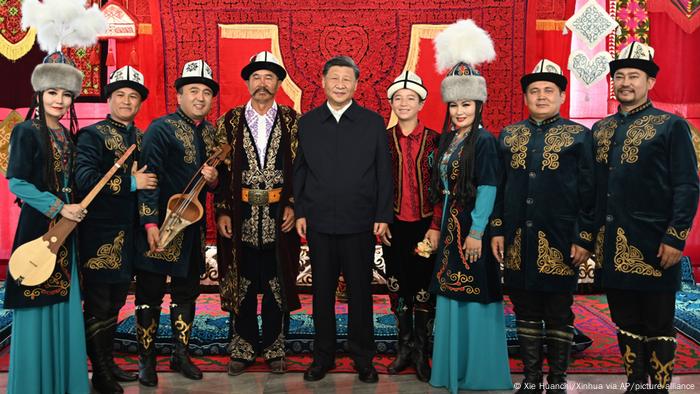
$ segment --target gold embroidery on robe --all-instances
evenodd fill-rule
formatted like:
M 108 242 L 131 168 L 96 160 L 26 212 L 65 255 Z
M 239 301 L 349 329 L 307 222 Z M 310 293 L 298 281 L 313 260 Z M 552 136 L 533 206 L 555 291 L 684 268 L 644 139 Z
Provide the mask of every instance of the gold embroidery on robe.
M 502 220 L 498 218 L 496 218 L 491 220 L 490 225 L 493 227 L 498 227 L 502 226 Z
M 182 252 L 182 245 L 184 237 L 184 231 L 182 231 L 175 236 L 175 237 L 166 247 L 162 252 L 151 252 L 150 250 L 145 253 L 146 257 L 164 260 L 168 262 L 177 262 Z
M 621 161 L 622 164 L 629 163 L 631 164 L 637 162 L 638 159 L 639 147 L 641 143 L 654 137 L 656 130 L 655 126 L 661 125 L 670 118 L 670 115 L 665 114 L 663 115 L 646 115 L 637 120 L 631 125 L 627 131 L 626 136 L 622 150 Z
M 119 231 L 112 243 L 108 243 L 103 245 L 98 248 L 96 256 L 91 258 L 86 262 L 85 267 L 89 269 L 117 269 L 121 268 L 122 256 L 121 252 L 124 244 L 125 231 Z
M 55 295 L 65 296 L 68 295 L 70 284 L 70 275 L 68 270 L 69 260 L 67 247 L 65 245 L 61 245 L 58 252 L 57 259 L 57 264 L 59 268 L 59 272 L 54 272 L 48 280 L 37 287 L 36 288 L 24 290 L 23 295 L 33 300 L 42 295 L 50 296 Z
M 504 139 L 505 146 L 510 148 L 510 152 L 512 153 L 511 162 L 511 167 L 514 169 L 520 168 L 525 169 L 526 165 L 525 161 L 527 156 L 527 147 L 531 134 L 530 129 L 524 125 L 510 125 L 503 130 L 508 134 Z
M 123 137 L 117 130 L 112 127 L 108 125 L 95 125 L 96 129 L 103 135 L 105 147 L 110 151 L 114 152 L 117 158 L 121 157 L 127 149 Z
M 508 246 L 505 261 L 505 268 L 518 271 L 521 270 L 521 242 L 522 229 L 518 228 L 515 232 L 515 236 L 512 244 Z
M 121 191 L 122 181 L 120 177 L 115 177 L 108 181 L 107 184 L 109 188 L 114 194 L 118 194 Z
M 183 144 L 185 155 L 182 160 L 187 164 L 194 164 L 196 157 L 196 152 L 194 144 L 194 132 L 190 126 L 184 121 L 176 121 L 171 119 L 167 119 L 166 122 L 173 127 L 176 138 Z
M 571 146 L 574 141 L 574 135 L 580 133 L 583 129 L 583 127 L 578 125 L 560 125 L 550 129 L 546 133 L 544 139 L 545 146 L 543 152 L 542 170 L 548 169 L 553 170 L 557 169 L 560 165 L 559 160 L 559 154 L 563 148 Z
M 564 257 L 561 251 L 549 246 L 549 242 L 546 238 L 544 231 L 538 231 L 538 249 L 537 266 L 540 273 L 553 275 L 568 276 L 573 276 L 575 274 L 572 268 L 564 263 Z
M 615 246 L 614 266 L 616 271 L 624 273 L 640 275 L 646 276 L 661 277 L 662 275 L 661 271 L 644 262 L 645 258 L 639 249 L 629 244 L 623 228 L 618 228 Z
M 627 376 L 631 376 L 633 372 L 633 365 L 635 361 L 637 358 L 637 354 L 631 351 L 631 349 L 629 345 L 625 345 L 625 351 L 622 358 L 623 358 Z
M 602 121 L 599 127 L 595 130 L 593 134 L 596 141 L 596 161 L 599 163 L 608 163 L 608 154 L 617 125 L 617 121 L 613 118 Z
M 255 352 L 253 346 L 239 335 L 234 333 L 230 342 L 229 346 L 230 357 L 233 359 L 237 359 L 249 361 L 255 359 Z
M 682 241 L 685 241 L 688 237 L 690 229 L 690 228 L 683 230 L 679 232 L 674 228 L 673 227 L 669 227 L 665 233 L 676 238 Z
M 582 231 L 579 233 L 579 237 L 584 240 L 591 242 L 593 237 L 592 233 L 591 233 L 587 231 Z
M 282 307 L 281 286 L 276 276 L 269 281 L 270 288 L 276 302 L 279 308 L 281 309 Z
M 157 215 L 158 211 L 157 209 L 153 209 L 144 203 L 140 203 L 142 204 L 139 207 L 139 215 L 142 216 L 150 216 Z
M 605 230 L 605 226 L 602 226 L 598 233 L 596 237 L 596 241 L 594 245 L 595 263 L 595 268 L 598 269 L 602 268 L 603 263 L 604 259 L 604 250 Z

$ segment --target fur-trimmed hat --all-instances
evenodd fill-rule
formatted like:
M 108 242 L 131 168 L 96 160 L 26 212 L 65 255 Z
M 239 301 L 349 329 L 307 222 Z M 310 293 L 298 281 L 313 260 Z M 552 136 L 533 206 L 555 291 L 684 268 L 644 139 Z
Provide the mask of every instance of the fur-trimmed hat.
M 633 42 L 620 51 L 617 59 L 610 62 L 609 64 L 611 76 L 614 76 L 615 72 L 622 68 L 635 68 L 643 71 L 651 77 L 656 77 L 660 68 L 653 60 L 654 54 L 654 49 L 647 45 L 637 42 Z
M 139 93 L 142 101 L 146 99 L 149 92 L 144 83 L 144 76 L 136 69 L 128 65 L 114 71 L 110 76 L 109 82 L 105 87 L 105 97 L 109 98 L 114 91 L 126 87 L 133 89 Z
M 528 86 L 532 83 L 538 81 L 546 81 L 551 82 L 558 86 L 561 91 L 565 91 L 568 83 L 567 79 L 563 74 L 561 67 L 555 63 L 547 59 L 542 59 L 537 64 L 531 73 L 523 76 L 520 81 L 523 92 L 526 92 Z
M 484 102 L 487 100 L 487 88 L 486 81 L 475 68 L 478 64 L 495 59 L 496 55 L 493 43 L 488 33 L 479 27 L 471 20 L 460 20 L 439 33 L 434 40 L 437 67 L 439 72 L 450 71 L 441 84 L 442 100 L 447 103 L 462 100 L 472 100 Z
M 427 96 L 427 90 L 423 84 L 422 80 L 416 73 L 409 71 L 405 71 L 395 79 L 393 83 L 387 88 L 387 96 L 389 100 L 392 100 L 393 96 L 398 90 L 407 89 L 414 91 L 418 95 L 421 100 L 425 100 Z
M 213 80 L 211 67 L 203 60 L 199 59 L 200 60 L 191 61 L 185 64 L 183 68 L 182 76 L 176 80 L 174 85 L 177 90 L 188 84 L 200 83 L 205 85 L 212 89 L 213 96 L 217 96 L 219 89 L 219 84 Z
M 268 70 L 274 73 L 278 78 L 281 81 L 285 79 L 287 74 L 285 69 L 282 66 L 279 61 L 271 52 L 263 51 L 250 58 L 250 62 L 242 69 L 241 74 L 242 79 L 247 81 L 254 72 L 260 70 Z
M 41 92 L 51 88 L 58 89 L 64 89 L 71 92 L 74 98 L 80 96 L 84 74 L 76 68 L 74 62 L 61 52 L 54 52 L 44 58 L 43 62 L 34 68 L 31 78 L 31 83 L 35 92 Z

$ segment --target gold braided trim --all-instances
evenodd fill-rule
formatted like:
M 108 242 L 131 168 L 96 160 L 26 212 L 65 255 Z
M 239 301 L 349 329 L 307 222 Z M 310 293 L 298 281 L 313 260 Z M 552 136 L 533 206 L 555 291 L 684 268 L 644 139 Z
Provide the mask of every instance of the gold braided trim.
M 18 43 L 12 43 L 1 35 L 0 36 L 0 53 L 9 60 L 12 61 L 18 60 L 29 52 L 33 46 L 36 39 L 36 29 L 32 26 Z
M 641 341 L 645 341 L 647 339 L 645 336 L 641 336 L 621 329 L 618 329 L 619 333 Z

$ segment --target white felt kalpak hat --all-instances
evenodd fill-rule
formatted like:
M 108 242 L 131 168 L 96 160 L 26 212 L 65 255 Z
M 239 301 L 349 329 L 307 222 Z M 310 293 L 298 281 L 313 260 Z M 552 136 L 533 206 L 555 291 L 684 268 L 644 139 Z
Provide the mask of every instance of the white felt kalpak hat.
M 419 96 L 421 100 L 425 100 L 427 96 L 427 90 L 423 84 L 422 79 L 418 75 L 411 71 L 405 71 L 395 79 L 393 83 L 387 88 L 387 96 L 390 101 L 397 91 L 403 89 L 408 89 L 413 91 Z
M 560 66 L 549 59 L 542 59 L 537 64 L 533 70 L 532 73 L 524 75 L 521 79 L 521 86 L 524 93 L 530 84 L 537 81 L 548 81 L 553 83 L 559 87 L 561 91 L 565 91 L 567 86 L 568 81 L 564 75 Z
M 144 83 L 144 77 L 138 70 L 128 65 L 114 71 L 110 76 L 109 82 L 105 87 L 105 96 L 110 97 L 113 92 L 119 89 L 126 87 L 134 89 L 141 95 L 141 99 L 144 100 L 147 98 L 149 92 Z
M 182 76 L 175 81 L 175 88 L 178 89 L 188 84 L 199 83 L 206 85 L 212 89 L 214 97 L 218 95 L 219 89 L 219 84 L 213 79 L 211 67 L 202 59 L 191 61 L 185 64 L 183 68 Z
M 284 69 L 279 61 L 271 52 L 263 51 L 250 58 L 250 62 L 241 70 L 241 77 L 247 81 L 254 72 L 260 70 L 268 70 L 273 72 L 277 76 L 280 81 L 285 79 L 287 74 L 285 69 Z
M 610 62 L 610 74 L 614 76 L 615 72 L 619 69 L 624 68 L 634 68 L 639 69 L 645 72 L 651 77 L 656 77 L 660 67 L 653 61 L 654 53 L 654 49 L 651 47 L 642 43 L 635 41 L 626 46 L 619 54 L 617 59 Z

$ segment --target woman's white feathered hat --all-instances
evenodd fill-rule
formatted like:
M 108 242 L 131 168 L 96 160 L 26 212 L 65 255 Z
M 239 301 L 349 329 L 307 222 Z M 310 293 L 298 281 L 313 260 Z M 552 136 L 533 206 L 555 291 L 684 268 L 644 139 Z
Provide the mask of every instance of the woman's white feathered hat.
M 476 69 L 476 66 L 484 62 L 489 62 L 495 59 L 496 55 L 492 40 L 487 32 L 479 27 L 471 20 L 459 20 L 438 34 L 434 40 L 437 68 L 440 73 L 449 70 L 441 85 L 442 98 L 445 103 L 461 100 L 473 100 L 485 102 L 487 98 L 487 88 L 486 81 Z
M 61 52 L 62 47 L 86 47 L 94 44 L 97 40 L 99 34 L 103 34 L 106 30 L 106 19 L 96 4 L 86 10 L 84 0 L 45 0 L 41 2 L 37 0 L 25 0 L 22 5 L 22 28 L 36 27 L 37 33 L 37 41 L 41 49 L 48 53 L 41 64 L 35 67 L 31 77 L 31 81 L 34 91 L 38 92 L 53 88 L 60 88 L 72 92 L 75 98 L 79 95 L 82 89 L 83 74 L 68 57 Z

